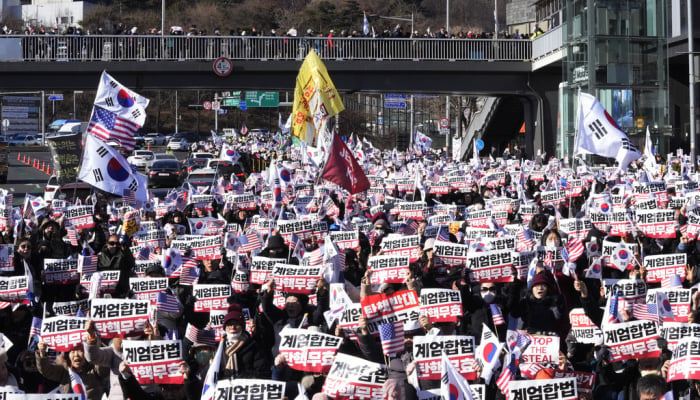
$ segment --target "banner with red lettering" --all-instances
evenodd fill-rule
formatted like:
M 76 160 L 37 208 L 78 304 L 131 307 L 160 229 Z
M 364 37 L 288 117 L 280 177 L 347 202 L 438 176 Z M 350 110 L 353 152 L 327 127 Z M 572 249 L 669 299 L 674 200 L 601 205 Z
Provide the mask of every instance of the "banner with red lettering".
M 599 327 L 594 324 L 584 312 L 583 308 L 573 308 L 569 315 L 571 326 L 570 334 L 575 338 L 577 343 L 594 344 L 599 345 L 603 343 L 603 334 Z
M 593 225 L 589 218 L 568 218 L 566 219 L 560 219 L 558 226 L 560 231 L 570 236 L 574 236 L 583 242 Z
M 60 352 L 64 352 L 69 351 L 82 343 L 87 338 L 87 333 L 85 330 L 85 325 L 87 318 L 72 317 L 66 316 L 56 316 L 56 317 L 43 318 L 41 328 L 41 340 L 47 344 L 50 348 Z
M 569 378 L 575 378 L 577 385 L 577 391 L 579 394 L 586 393 L 591 393 L 595 380 L 596 374 L 579 371 L 559 370 L 552 370 L 552 379 Z
M 158 294 L 168 289 L 168 278 L 137 278 L 131 277 L 129 280 L 130 289 L 135 295 L 136 299 L 141 300 L 149 300 L 152 306 L 156 304 Z
M 309 219 L 304 220 L 300 219 L 295 220 L 277 220 L 277 228 L 287 244 L 289 244 L 292 234 L 296 234 L 299 240 L 303 240 L 310 239 L 313 235 L 313 221 Z
M 688 337 L 679 341 L 674 350 L 667 376 L 667 381 L 684 380 L 695 380 L 700 379 L 700 342 L 695 338 Z
M 154 383 L 159 384 L 175 384 L 179 385 L 184 383 L 184 377 L 179 371 L 179 365 L 182 360 L 182 342 L 179 340 L 124 340 L 122 343 L 122 352 L 124 359 L 129 365 L 135 378 L 141 385 Z
M 281 339 L 279 349 L 281 354 L 283 354 L 289 367 L 295 370 L 318 373 L 327 373 L 330 369 L 333 363 L 334 358 L 341 344 L 342 339 L 333 335 L 301 329 L 285 328 L 280 333 Z
M 418 372 L 418 378 L 422 380 L 441 380 L 442 368 L 441 364 L 443 355 L 447 357 L 457 370 L 465 379 L 472 380 L 476 379 L 477 375 L 473 367 L 475 358 L 475 344 L 474 337 L 470 336 L 415 336 L 413 343 L 413 355 L 417 364 Z
M 434 243 L 434 254 L 435 258 L 434 261 L 436 266 L 442 266 L 453 267 L 467 265 L 467 260 L 469 252 L 469 246 L 445 241 L 436 241 Z
M 467 257 L 467 266 L 470 270 L 470 275 L 473 281 L 482 283 L 491 282 L 512 282 L 514 279 L 513 274 L 513 254 L 512 250 L 495 250 L 497 251 L 473 252 L 469 253 Z
M 417 202 L 402 202 L 398 204 L 398 214 L 405 219 L 411 218 L 418 219 L 422 219 L 426 217 L 424 211 L 427 206 L 426 202 L 419 201 Z M 410 183 L 413 184 L 413 182 Z
M 655 322 L 651 321 L 640 320 L 631 322 L 607 324 L 603 325 L 604 342 L 610 349 L 612 361 L 620 361 L 629 359 L 652 358 L 660 356 L 661 350 L 658 346 L 657 340 L 659 337 L 659 327 Z
M 534 399 L 561 400 L 578 400 L 577 383 L 576 378 L 566 378 L 542 380 L 511 380 L 508 386 L 508 394 L 507 398 L 512 399 L 520 399 L 527 400 Z
M 367 268 L 371 271 L 370 278 L 370 284 L 378 285 L 384 283 L 404 283 L 406 280 L 409 273 L 409 266 L 410 262 L 409 257 L 405 256 L 382 255 L 380 256 L 370 256 L 367 262 Z
M 222 257 L 223 237 L 222 235 L 212 236 L 188 235 L 181 235 L 171 242 L 171 247 L 179 249 L 182 255 L 189 249 L 192 249 L 193 256 L 196 260 L 213 259 L 219 259 Z
M 71 206 L 67 207 L 64 211 L 64 216 L 66 220 L 67 224 L 77 229 L 86 229 L 94 227 L 94 221 L 93 217 L 94 211 L 94 205 L 87 205 L 85 206 Z
M 27 276 L 16 276 L 6 277 L 0 276 L 0 301 L 13 302 L 22 302 L 27 300 L 27 293 L 29 289 Z
M 58 259 L 48 258 L 44 260 L 44 283 L 52 285 L 69 284 L 79 283 L 80 279 L 80 275 L 78 267 L 78 259 Z
M 669 350 L 673 351 L 677 345 L 682 339 L 689 338 L 693 338 L 696 340 L 700 340 L 700 324 L 696 323 L 678 322 L 664 322 L 660 329 L 661 329 L 661 337 L 667 341 L 667 346 Z
M 632 311 L 632 304 L 645 302 L 647 294 L 647 287 L 645 281 L 640 279 L 604 279 L 603 281 L 605 289 L 605 297 L 608 298 L 615 295 L 615 293 L 620 292 L 619 298 L 621 303 L 618 307 L 622 310 Z
M 558 363 L 560 339 L 558 336 L 535 335 L 531 335 L 524 332 L 520 332 L 531 340 L 530 344 L 522 355 L 521 362 L 525 364 L 535 364 Z
M 371 362 L 365 359 L 351 356 L 340 352 L 336 357 L 326 378 L 322 393 L 336 400 L 351 400 L 355 399 L 372 400 L 384 400 L 385 397 L 383 389 L 383 385 L 387 378 L 387 371 L 384 365 Z
M 321 278 L 322 266 L 304 266 L 278 263 L 274 267 L 272 275 L 275 282 L 275 289 L 281 291 L 291 293 L 310 294 L 315 293 L 318 279 Z
M 398 321 L 403 322 L 405 331 L 413 330 L 420 327 L 418 320 L 420 312 L 420 305 L 416 292 L 411 290 L 402 290 L 389 295 L 381 294 L 366 296 L 361 299 L 362 313 L 367 319 L 367 326 L 370 333 L 379 334 L 378 326 L 384 323 Z
M 675 210 L 669 209 L 641 210 L 637 209 L 635 213 L 635 217 L 638 228 L 647 236 L 651 238 L 676 238 L 675 224 Z
M 272 277 L 272 273 L 275 265 L 279 263 L 285 263 L 288 261 L 285 259 L 263 257 L 259 256 L 252 257 L 250 272 L 250 282 L 256 284 L 264 284 Z
M 647 292 L 646 299 L 647 304 L 653 304 L 656 300 L 656 292 L 661 292 L 665 293 L 671 307 L 672 313 L 673 311 L 675 321 L 680 322 L 687 322 L 692 300 L 692 289 L 674 288 L 657 288 L 655 289 L 651 289 Z
M 417 235 L 413 235 L 409 236 L 403 236 L 392 238 L 386 238 L 382 240 L 381 247 L 384 255 L 391 255 L 409 257 L 410 262 L 416 262 L 420 257 L 420 237 Z
M 219 380 L 216 384 L 216 392 L 212 398 L 214 399 L 257 400 L 280 400 L 284 398 L 286 383 L 283 381 L 278 381 L 258 379 L 227 379 L 225 380 Z
M 193 296 L 196 300 L 194 306 L 194 312 L 207 312 L 213 310 L 227 309 L 229 305 L 227 300 L 232 294 L 232 290 L 230 284 L 193 284 Z
M 428 316 L 431 322 L 457 322 L 463 315 L 461 296 L 460 291 L 448 289 L 435 289 L 423 288 L 420 293 L 420 304 L 421 314 Z
M 149 322 L 150 308 L 150 304 L 148 301 L 125 299 L 105 299 L 97 298 L 91 300 L 90 316 L 94 321 L 99 336 L 104 339 L 110 339 L 116 337 L 129 337 L 142 335 Z
M 101 283 L 99 289 L 100 293 L 114 293 L 120 277 L 120 271 L 116 270 L 106 270 L 88 274 L 82 274 L 80 282 L 81 286 L 89 293 L 91 289 L 91 279 L 93 274 L 100 274 L 101 278 Z
M 88 303 L 88 299 L 78 301 L 62 302 L 56 302 L 52 303 L 50 309 L 46 308 L 46 303 L 45 306 L 45 313 L 47 312 L 51 313 L 48 315 L 61 316 L 67 316 L 74 317 L 78 314 L 78 310 L 82 310 L 85 315 L 87 315 L 89 310 Z
M 674 253 L 672 254 L 650 255 L 643 257 L 643 264 L 646 268 L 646 282 L 661 282 L 665 278 L 676 275 L 680 276 L 683 281 L 686 275 L 687 253 Z
M 359 240 L 359 232 L 356 230 L 352 231 L 333 231 L 329 232 L 332 241 L 338 246 L 339 250 L 352 249 L 357 249 L 360 247 Z

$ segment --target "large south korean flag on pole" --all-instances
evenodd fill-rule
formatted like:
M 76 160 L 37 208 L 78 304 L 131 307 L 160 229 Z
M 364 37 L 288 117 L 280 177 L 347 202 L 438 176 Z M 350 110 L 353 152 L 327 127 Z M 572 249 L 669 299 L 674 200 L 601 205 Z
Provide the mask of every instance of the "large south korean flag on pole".
M 144 126 L 146 115 L 145 110 L 149 103 L 148 99 L 129 89 L 117 81 L 110 75 L 103 71 L 96 95 L 94 105 L 111 112 L 122 118 L 132 122 L 140 126 Z
M 615 158 L 621 169 L 625 170 L 632 161 L 641 158 L 642 154 L 631 142 L 627 136 L 618 128 L 613 119 L 594 96 L 580 92 L 578 99 L 578 131 L 576 149 L 576 154 L 594 154 L 606 157 Z
M 132 173 L 128 163 L 121 154 L 108 145 L 91 135 L 87 135 L 85 139 L 85 149 L 81 167 L 78 176 L 79 179 L 101 190 L 117 195 L 123 195 L 126 189 L 135 192 L 136 200 L 147 201 L 146 185 L 147 187 L 146 177 L 136 173 Z

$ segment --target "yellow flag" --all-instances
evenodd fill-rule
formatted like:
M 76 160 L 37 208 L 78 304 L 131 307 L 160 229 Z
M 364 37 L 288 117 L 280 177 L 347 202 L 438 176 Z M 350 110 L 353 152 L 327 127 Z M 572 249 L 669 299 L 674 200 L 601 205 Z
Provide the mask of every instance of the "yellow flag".
M 310 50 L 301 67 L 297 76 L 293 108 L 292 135 L 311 144 L 316 135 L 316 128 L 320 125 L 320 121 L 324 118 L 335 116 L 344 110 L 344 105 L 323 63 L 314 50 Z

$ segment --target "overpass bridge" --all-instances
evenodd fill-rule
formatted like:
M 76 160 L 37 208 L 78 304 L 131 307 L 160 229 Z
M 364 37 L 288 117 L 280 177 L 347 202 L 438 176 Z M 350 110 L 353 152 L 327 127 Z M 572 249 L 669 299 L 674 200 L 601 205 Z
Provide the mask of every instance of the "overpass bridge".
M 315 49 L 324 61 L 336 86 L 341 93 L 370 92 L 395 92 L 482 96 L 513 96 L 522 104 L 527 135 L 528 150 L 543 148 L 552 155 L 556 128 L 556 92 L 562 75 L 559 65 L 545 66 L 533 71 L 533 43 L 528 40 L 504 39 L 364 38 L 208 36 L 186 36 L 32 35 L 0 36 L 0 90 L 95 90 L 101 71 L 106 70 L 125 85 L 137 91 L 150 90 L 200 89 L 221 90 L 290 90 L 294 88 L 297 72 L 309 49 Z M 230 58 L 232 68 L 226 76 L 216 75 L 212 66 L 218 57 Z

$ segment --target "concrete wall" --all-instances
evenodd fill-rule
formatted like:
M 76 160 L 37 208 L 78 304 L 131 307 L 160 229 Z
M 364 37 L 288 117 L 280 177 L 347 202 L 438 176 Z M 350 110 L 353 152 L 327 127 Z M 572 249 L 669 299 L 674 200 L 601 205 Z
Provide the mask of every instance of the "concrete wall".
M 31 5 L 22 5 L 22 19 L 31 23 L 35 26 L 42 25 L 46 27 L 55 27 L 64 28 L 70 26 L 79 26 L 79 22 L 83 19 L 85 14 L 89 12 L 94 6 L 94 4 L 82 1 L 70 2 L 55 0 L 34 0 Z

